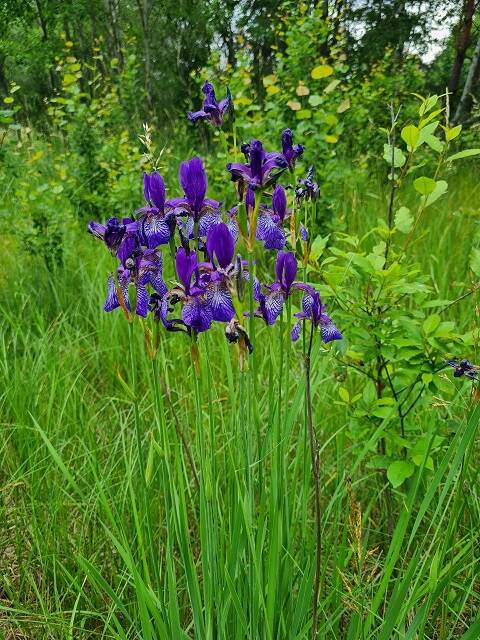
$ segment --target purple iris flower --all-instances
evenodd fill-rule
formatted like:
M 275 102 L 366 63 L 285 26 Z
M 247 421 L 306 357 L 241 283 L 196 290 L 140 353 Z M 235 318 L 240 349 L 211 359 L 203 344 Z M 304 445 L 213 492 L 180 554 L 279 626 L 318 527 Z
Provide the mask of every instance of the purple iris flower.
M 334 340 L 339 340 L 343 338 L 342 334 L 334 324 L 331 318 L 326 312 L 326 307 L 322 303 L 319 293 L 310 285 L 299 283 L 296 287 L 305 291 L 302 301 L 302 311 L 295 314 L 297 321 L 292 329 L 291 336 L 293 341 L 298 340 L 301 330 L 301 321 L 310 320 L 314 326 L 320 328 L 321 336 L 324 344 Z
M 226 97 L 219 102 L 217 102 L 213 85 L 209 82 L 205 81 L 202 90 L 205 96 L 202 109 L 196 112 L 188 112 L 188 119 L 192 122 L 196 122 L 199 120 L 206 120 L 218 127 L 222 127 L 224 120 L 228 113 L 233 112 L 233 103 L 231 94 L 229 88 L 227 88 Z
M 170 206 L 170 202 L 165 200 L 166 193 L 164 180 L 158 172 L 155 171 L 150 174 L 144 173 L 143 179 L 144 187 L 144 194 L 147 206 L 138 210 L 140 217 L 139 222 L 141 231 L 144 237 L 146 245 L 150 248 L 154 248 L 159 245 L 168 243 L 175 228 L 175 214 Z
M 288 165 L 286 160 L 283 155 L 276 152 L 268 153 L 264 151 L 262 143 L 257 140 L 252 140 L 250 144 L 241 145 L 249 164 L 235 163 L 229 163 L 226 168 L 231 174 L 232 181 L 240 183 L 242 193 L 245 186 L 249 186 L 253 190 L 269 186 L 275 182 Z
M 293 145 L 293 135 L 292 130 L 288 128 L 283 131 L 281 136 L 282 148 L 282 152 L 289 169 L 293 171 L 297 158 L 303 154 L 304 150 L 304 146 L 300 144 Z
M 138 222 L 130 218 L 119 219 L 114 217 L 107 220 L 105 225 L 93 221 L 89 222 L 87 228 L 89 233 L 102 240 L 110 251 L 119 258 L 124 266 L 126 261 L 135 251 L 140 250 L 141 243 L 138 233 Z
M 120 265 L 117 271 L 118 283 L 118 289 L 113 275 L 109 275 L 107 286 L 107 295 L 104 307 L 105 311 L 109 312 L 120 306 L 119 288 L 123 299 L 123 305 L 129 312 L 131 309 L 129 294 L 129 287 L 132 283 L 136 290 L 136 314 L 143 317 L 147 317 L 150 298 L 147 285 L 151 286 L 159 297 L 163 297 L 168 290 L 163 279 L 163 260 L 161 254 L 153 250 L 147 250 L 137 252 L 126 260 L 125 265 Z
M 320 189 L 318 184 L 313 180 L 314 172 L 314 167 L 310 166 L 307 172 L 307 176 L 303 179 L 299 179 L 297 187 L 295 189 L 295 193 L 298 204 L 304 199 L 307 200 L 316 200 L 320 194 Z
M 300 222 L 300 236 L 302 240 L 302 241 L 307 242 L 309 239 L 309 233 L 307 228 Z
M 454 377 L 461 377 L 464 375 L 472 380 L 477 379 L 477 373 L 478 367 L 469 361 L 465 359 L 460 361 L 456 359 L 446 361 L 448 365 L 454 369 Z
M 235 242 L 227 225 L 221 222 L 210 227 L 207 235 L 206 246 L 211 263 L 210 277 L 206 289 L 207 299 L 211 309 L 213 320 L 221 322 L 229 322 L 233 319 L 235 312 L 230 291 L 230 283 L 236 275 L 235 265 L 232 264 L 235 248 Z
M 259 212 L 256 233 L 256 239 L 263 241 L 265 249 L 275 249 L 279 250 L 283 249 L 286 243 L 285 234 L 281 226 L 287 214 L 287 199 L 285 190 L 283 186 L 277 185 L 273 191 L 272 200 L 272 209 L 261 206 Z
M 263 318 L 267 325 L 273 325 L 281 313 L 286 299 L 290 296 L 293 288 L 299 288 L 302 284 L 295 281 L 298 266 L 294 253 L 290 252 L 279 251 L 277 255 L 276 266 L 276 281 L 271 285 L 266 286 L 267 293 L 259 295 L 259 306 L 255 312 L 255 315 Z
M 177 251 L 175 259 L 176 269 L 181 284 L 167 293 L 162 300 L 153 301 L 156 306 L 154 310 L 155 314 L 163 323 L 168 330 L 178 330 L 180 325 L 184 325 L 188 330 L 192 330 L 198 333 L 203 332 L 209 329 L 213 320 L 212 312 L 206 293 L 206 284 L 200 276 L 198 259 L 196 253 L 192 251 L 188 252 L 181 246 Z M 173 308 L 178 302 L 182 303 L 181 319 L 169 319 L 168 314 L 173 312 Z
M 188 220 L 186 226 L 187 237 L 191 237 L 193 230 L 193 224 L 202 222 L 201 218 L 209 213 L 217 212 L 221 204 L 217 201 L 205 198 L 207 187 L 207 177 L 202 160 L 198 157 L 193 157 L 191 160 L 182 162 L 179 171 L 179 180 L 184 192 L 184 197 L 176 198 L 170 200 L 169 205 L 173 207 L 176 215 L 188 215 Z M 208 224 L 199 224 L 199 235 L 205 236 L 208 229 Z

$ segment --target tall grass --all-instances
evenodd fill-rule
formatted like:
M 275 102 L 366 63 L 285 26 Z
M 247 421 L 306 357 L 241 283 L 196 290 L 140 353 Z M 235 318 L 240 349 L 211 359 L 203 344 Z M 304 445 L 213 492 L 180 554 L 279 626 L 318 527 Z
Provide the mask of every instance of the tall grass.
M 253 373 L 240 371 L 237 352 L 227 345 L 219 327 L 198 339 L 200 376 L 195 369 L 187 336 L 161 334 L 157 359 L 148 359 L 141 322 L 129 327 L 121 313 L 102 313 L 104 276 L 111 267 L 101 248 L 79 233 L 68 248 L 65 268 L 53 273 L 17 251 L 4 262 L 9 276 L 1 285 L 0 342 L 2 441 L 0 475 L 1 558 L 0 627 L 6 638 L 219 639 L 303 640 L 311 636 L 312 591 L 315 572 L 315 519 L 309 443 L 305 417 L 305 384 L 302 345 L 289 345 L 290 311 L 272 332 L 257 324 Z M 480 409 L 472 403 L 468 386 L 460 382 L 453 403 L 438 401 L 417 419 L 432 443 L 443 420 L 455 426 L 433 473 L 422 464 L 406 486 L 394 492 L 394 530 L 390 536 L 383 507 L 384 478 L 365 464 L 378 434 L 364 441 L 352 439 L 345 410 L 334 402 L 337 396 L 333 357 L 316 340 L 312 355 L 313 422 L 320 445 L 322 491 L 321 556 L 318 638 L 373 640 L 430 638 L 474 640 L 480 636 L 478 577 L 478 531 L 480 527 L 476 438 Z M 472 178 L 457 178 L 449 200 L 434 208 L 437 222 L 413 250 L 430 259 L 436 286 L 448 299 L 456 282 L 465 281 L 468 252 L 476 223 L 470 204 L 476 187 Z M 349 229 L 365 229 L 381 195 L 374 185 L 346 188 L 343 203 Z M 458 322 L 468 322 L 471 305 L 460 307 Z M 378 429 L 389 428 L 391 414 Z M 460 219 L 463 233 L 454 232 Z

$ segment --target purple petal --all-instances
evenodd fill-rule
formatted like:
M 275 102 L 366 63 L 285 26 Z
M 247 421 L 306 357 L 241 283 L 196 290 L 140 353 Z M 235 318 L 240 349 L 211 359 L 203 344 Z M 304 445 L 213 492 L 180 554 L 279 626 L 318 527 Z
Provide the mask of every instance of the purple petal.
M 161 213 L 164 209 L 165 199 L 165 184 L 162 176 L 155 170 L 150 176 L 149 185 L 149 196 L 148 200 L 154 204 L 158 208 Z
M 286 294 L 288 295 L 291 287 L 295 279 L 297 271 L 297 261 L 294 254 L 291 252 L 287 252 L 279 251 L 277 255 L 276 266 L 276 272 L 277 280 Z
M 248 182 L 251 178 L 251 173 L 250 168 L 248 165 L 240 163 L 229 163 L 226 167 L 229 172 L 231 173 L 231 177 L 233 181 L 243 180 Z
M 195 252 L 186 253 L 185 249 L 182 247 L 177 250 L 175 259 L 177 275 L 187 291 L 189 289 L 192 275 L 198 264 L 197 256 Z
M 211 309 L 213 320 L 221 322 L 229 322 L 234 317 L 235 313 L 231 296 L 226 283 L 221 281 L 219 282 L 211 282 L 207 288 L 207 293 L 206 295 L 208 303 Z
M 339 340 L 344 339 L 342 335 L 331 319 L 325 312 L 320 315 L 320 329 L 323 342 L 327 343 L 334 340 Z
M 264 307 L 264 316 L 265 320 L 269 325 L 273 325 L 282 312 L 284 301 L 284 297 L 280 291 L 271 291 L 265 296 Z
M 309 233 L 306 227 L 300 222 L 300 235 L 302 240 L 306 242 L 309 238 Z
M 277 185 L 274 190 L 272 197 L 272 207 L 275 214 L 279 216 L 280 220 L 283 221 L 286 215 L 287 207 L 287 199 L 285 190 L 283 186 Z
M 292 328 L 291 335 L 291 339 L 293 342 L 297 341 L 300 336 L 301 332 L 301 322 L 297 321 Z
M 245 204 L 247 212 L 248 214 L 249 210 L 254 210 L 255 206 L 255 191 L 251 188 L 249 187 L 246 192 L 245 197 Z
M 206 119 L 210 119 L 210 114 L 209 114 L 203 110 L 198 110 L 200 111 L 192 112 L 188 112 L 187 116 L 189 121 L 193 122 L 197 122 L 199 120 Z
M 199 157 L 194 157 L 189 161 L 185 161 L 180 164 L 179 177 L 180 183 L 189 202 L 195 213 L 199 213 L 206 193 L 207 185 L 207 178 L 202 161 Z
M 257 220 L 256 239 L 263 241 L 265 249 L 277 249 L 275 250 L 283 249 L 286 243 L 284 231 L 280 228 L 278 224 L 274 222 L 270 214 L 266 212 L 260 212 L 259 216 Z
M 115 281 L 113 276 L 114 275 L 110 274 L 107 281 L 107 293 L 105 302 L 103 307 L 104 311 L 109 312 L 119 307 L 120 305 L 117 294 Z
M 213 320 L 211 307 L 203 296 L 196 296 L 188 299 L 184 304 L 182 311 L 182 319 L 185 324 L 198 332 L 202 332 L 209 329 Z
M 142 230 L 146 240 L 148 248 L 152 249 L 157 247 L 159 245 L 168 244 L 171 236 L 171 232 L 170 227 L 166 221 L 165 218 L 159 215 L 150 215 L 152 216 L 147 216 L 143 219 Z
M 207 237 L 207 251 L 213 263 L 215 257 L 221 269 L 226 269 L 232 262 L 234 254 L 234 241 L 230 232 L 226 224 L 221 222 L 210 227 Z
M 146 288 L 143 284 L 138 284 L 136 288 L 136 314 L 142 317 L 146 317 L 148 313 L 149 296 L 148 292 Z
M 104 240 L 105 233 L 106 229 L 105 225 L 103 225 L 94 221 L 90 221 L 88 224 L 87 229 L 89 233 L 100 239 Z
M 207 237 L 209 231 L 212 226 L 218 224 L 221 220 L 221 215 L 219 211 L 212 211 L 202 215 L 199 221 L 198 230 L 198 235 L 201 237 Z

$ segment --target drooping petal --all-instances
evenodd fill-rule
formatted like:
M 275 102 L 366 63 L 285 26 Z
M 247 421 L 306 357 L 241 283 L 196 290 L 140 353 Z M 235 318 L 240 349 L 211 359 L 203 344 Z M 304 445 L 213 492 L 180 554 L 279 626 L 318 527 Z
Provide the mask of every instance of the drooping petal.
M 292 328 L 291 334 L 291 338 L 293 342 L 297 341 L 300 336 L 301 332 L 301 326 L 302 326 L 300 321 L 297 321 Z
M 282 312 L 284 301 L 284 297 L 281 291 L 276 291 L 274 290 L 265 295 L 264 306 L 264 318 L 268 325 L 273 325 Z
M 189 290 L 192 275 L 198 265 L 198 261 L 196 253 L 192 251 L 188 254 L 182 246 L 177 251 L 175 261 L 177 274 L 187 291 Z
M 106 298 L 103 309 L 107 312 L 110 312 L 119 307 L 120 305 L 117 294 L 115 281 L 113 276 L 114 275 L 110 274 L 107 281 L 107 291 Z
M 235 312 L 231 296 L 227 284 L 222 281 L 214 281 L 209 284 L 207 288 L 206 295 L 208 303 L 211 309 L 213 320 L 221 322 L 229 322 L 234 317 Z
M 222 269 L 226 269 L 232 262 L 235 248 L 232 236 L 226 224 L 221 222 L 210 227 L 209 231 L 208 231 L 206 244 L 208 253 L 212 262 L 216 259 L 219 265 Z
M 196 296 L 187 299 L 182 308 L 182 319 L 185 324 L 200 333 L 209 329 L 213 320 L 212 311 L 208 302 L 204 296 Z
M 286 243 L 285 233 L 281 227 L 275 222 L 267 211 L 261 211 L 258 217 L 257 221 L 256 238 L 264 243 L 265 249 L 274 249 L 278 250 L 283 249 Z
M 210 114 L 209 114 L 202 109 L 198 111 L 194 112 L 188 112 L 187 116 L 189 121 L 194 122 L 198 122 L 196 121 L 204 119 L 206 120 L 210 119 Z
M 143 284 L 138 284 L 136 288 L 136 309 L 135 311 L 137 315 L 142 317 L 146 317 L 148 313 L 148 309 L 149 301 L 150 297 L 146 288 Z
M 105 225 L 103 225 L 94 221 L 90 221 L 87 226 L 87 229 L 89 233 L 102 240 L 104 240 L 105 233 L 106 229 Z
M 344 339 L 342 335 L 331 319 L 325 312 L 320 315 L 320 329 L 323 342 L 327 343 L 334 340 L 339 340 Z
M 142 221 L 142 231 L 146 241 L 147 247 L 151 249 L 163 244 L 168 244 L 171 236 L 171 229 L 165 218 L 159 215 L 155 215 L 146 216 Z

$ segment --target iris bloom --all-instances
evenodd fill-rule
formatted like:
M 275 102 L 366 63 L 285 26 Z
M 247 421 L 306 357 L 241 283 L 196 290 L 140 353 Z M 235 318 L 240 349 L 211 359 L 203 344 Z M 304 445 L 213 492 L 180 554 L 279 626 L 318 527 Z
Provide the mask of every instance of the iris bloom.
M 102 240 L 110 251 L 119 258 L 124 266 L 126 261 L 135 251 L 140 250 L 140 241 L 138 233 L 138 222 L 130 218 L 119 219 L 114 217 L 107 220 L 105 225 L 92 221 L 90 221 L 87 227 L 89 233 Z
M 451 360 L 447 360 L 447 364 L 454 369 L 454 377 L 461 377 L 464 375 L 472 380 L 477 379 L 477 373 L 478 367 L 465 359 L 459 361 L 456 359 Z
M 179 171 L 179 180 L 184 192 L 184 197 L 176 198 L 170 200 L 169 205 L 174 208 L 176 215 L 188 215 L 185 232 L 188 239 L 192 236 L 194 225 L 198 223 L 198 232 L 199 236 L 206 236 L 209 227 L 219 214 L 218 210 L 221 204 L 217 201 L 205 198 L 207 187 L 207 178 L 202 160 L 198 157 L 193 157 L 191 160 L 182 162 Z M 207 214 L 216 214 L 213 218 Z M 201 219 L 205 217 L 205 221 Z
M 272 209 L 260 206 L 256 232 L 256 239 L 263 241 L 265 249 L 275 249 L 279 250 L 283 249 L 286 243 L 285 234 L 281 226 L 287 214 L 287 199 L 285 190 L 283 186 L 277 185 L 273 191 L 272 200 Z
M 126 310 L 131 311 L 129 295 L 129 285 L 133 285 L 136 290 L 136 314 L 143 317 L 147 317 L 150 298 L 147 285 L 151 285 L 158 296 L 163 297 L 167 291 L 163 278 L 163 262 L 162 255 L 155 251 L 147 249 L 127 258 L 126 266 L 120 265 L 117 272 L 119 288 L 117 287 L 113 275 L 109 275 L 107 286 L 107 295 L 104 307 L 105 311 L 109 312 L 121 306 L 121 302 L 119 298 L 119 289 L 122 297 L 122 304 Z
M 296 287 L 305 291 L 302 301 L 302 311 L 295 314 L 297 321 L 292 329 L 291 336 L 293 341 L 298 340 L 301 330 L 301 321 L 309 320 L 313 323 L 314 327 L 319 328 L 323 342 L 327 343 L 334 340 L 339 340 L 343 338 L 341 333 L 334 324 L 331 318 L 326 312 L 326 307 L 322 303 L 319 293 L 312 287 L 306 284 L 300 283 Z
M 290 170 L 293 171 L 297 158 L 303 154 L 304 150 L 304 146 L 300 144 L 293 145 L 293 135 L 292 130 L 288 128 L 283 131 L 281 136 L 282 148 L 282 153 L 285 160 Z
M 175 259 L 176 269 L 178 277 L 181 282 L 178 287 L 171 290 L 160 301 L 156 300 L 156 314 L 168 330 L 178 330 L 182 323 L 188 330 L 192 330 L 198 333 L 203 332 L 209 329 L 213 320 L 213 314 L 207 296 L 206 283 L 201 280 L 198 259 L 194 251 L 188 252 L 182 247 L 177 250 Z M 182 303 L 181 319 L 171 319 L 167 316 L 172 312 L 173 308 L 178 302 Z
M 273 325 L 281 313 L 286 300 L 290 295 L 293 288 L 299 288 L 302 284 L 295 282 L 298 267 L 295 255 L 291 252 L 278 251 L 276 265 L 276 281 L 272 284 L 266 287 L 268 293 L 259 295 L 259 306 L 255 312 L 255 315 L 263 318 L 267 325 Z
M 264 151 L 262 143 L 257 140 L 252 140 L 250 144 L 241 145 L 249 163 L 229 163 L 226 168 L 231 174 L 232 181 L 239 182 L 242 188 L 240 190 L 243 194 L 244 187 L 247 186 L 254 190 L 269 186 L 275 182 L 288 165 L 283 155 L 276 152 L 268 153 Z
M 199 120 L 206 120 L 218 127 L 222 127 L 224 120 L 228 113 L 233 111 L 233 103 L 231 94 L 228 87 L 226 97 L 219 102 L 217 102 L 213 85 L 209 82 L 205 80 L 202 90 L 205 96 L 202 109 L 196 112 L 188 112 L 188 119 L 192 122 L 196 122 Z
M 295 190 L 295 193 L 298 204 L 304 199 L 307 200 L 316 200 L 320 194 L 320 189 L 318 184 L 313 180 L 314 172 L 314 167 L 310 166 L 307 172 L 307 177 L 298 180 L 298 184 Z
M 162 244 L 167 244 L 171 237 L 175 227 L 175 214 L 170 205 L 170 202 L 165 200 L 166 194 L 164 181 L 162 177 L 158 172 L 155 171 L 150 174 L 144 173 L 143 179 L 144 187 L 144 196 L 148 205 L 138 210 L 140 217 L 139 223 L 141 231 L 145 239 L 145 244 L 150 248 L 154 248 Z

